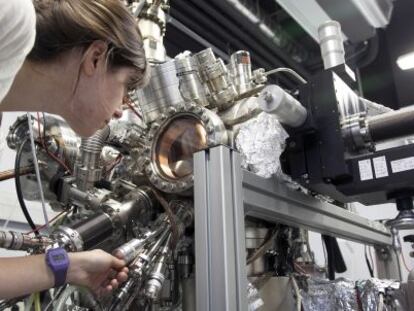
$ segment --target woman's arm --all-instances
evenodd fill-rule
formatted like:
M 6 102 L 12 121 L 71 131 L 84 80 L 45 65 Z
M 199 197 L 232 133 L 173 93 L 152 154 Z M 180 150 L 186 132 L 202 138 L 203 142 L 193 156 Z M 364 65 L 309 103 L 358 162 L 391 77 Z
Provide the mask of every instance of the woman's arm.
M 70 263 L 67 274 L 67 282 L 74 285 L 85 286 L 89 288 L 98 294 L 110 291 L 118 286 L 119 282 L 124 282 L 127 278 L 127 269 L 124 262 L 101 250 L 93 250 L 93 251 L 74 253 L 68 253 Z M 47 265 L 45 259 L 45 255 L 33 255 L 31 256 L 8 258 L 0 258 L 0 299 L 7 299 L 45 290 L 54 286 L 54 275 Z

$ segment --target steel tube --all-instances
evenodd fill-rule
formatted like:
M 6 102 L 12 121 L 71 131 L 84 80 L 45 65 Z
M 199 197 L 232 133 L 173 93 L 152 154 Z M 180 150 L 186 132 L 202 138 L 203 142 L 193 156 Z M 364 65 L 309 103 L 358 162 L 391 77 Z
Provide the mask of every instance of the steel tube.
M 393 111 L 371 117 L 366 120 L 368 131 L 373 142 L 377 142 L 395 138 L 402 137 L 414 134 L 414 107 L 408 107 L 395 111 Z

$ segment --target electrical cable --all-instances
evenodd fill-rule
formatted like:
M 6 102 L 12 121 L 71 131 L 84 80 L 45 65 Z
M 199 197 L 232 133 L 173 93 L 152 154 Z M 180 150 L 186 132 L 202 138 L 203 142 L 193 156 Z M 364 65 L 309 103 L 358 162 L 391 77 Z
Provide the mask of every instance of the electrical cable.
M 372 267 L 371 263 L 368 258 L 367 247 L 367 245 L 364 245 L 364 251 L 365 259 L 369 272 L 371 278 L 375 277 L 374 276 Z
M 70 173 L 71 174 L 72 174 L 72 170 L 65 164 L 64 159 L 63 161 L 56 156 L 52 153 L 49 150 L 46 145 L 44 139 L 46 134 L 45 127 L 46 129 L 45 120 L 45 116 L 43 116 L 43 136 L 41 135 L 40 130 L 40 117 L 38 112 L 37 112 L 38 132 L 38 134 L 40 142 L 41 145 L 49 157 L 60 165 L 65 169 L 65 171 Z
M 142 115 L 138 112 L 132 104 L 129 98 L 128 98 L 123 101 L 134 113 L 138 118 L 143 119 Z
M 266 72 L 264 73 L 266 76 L 277 73 L 282 72 L 287 73 L 291 75 L 297 79 L 297 80 L 303 84 L 307 84 L 307 81 L 300 75 L 297 72 L 290 68 L 286 68 L 282 67 L 281 68 L 277 68 Z
M 302 307 L 302 297 L 300 293 L 300 290 L 296 281 L 296 280 L 293 275 L 291 276 L 290 277 L 290 281 L 291 279 L 292 286 L 294 290 L 296 298 L 296 311 L 301 311 Z
M 55 220 L 57 221 L 59 217 L 63 215 L 65 213 L 69 213 L 70 211 L 71 210 L 67 211 L 65 210 L 61 212 L 55 216 L 50 220 L 49 219 L 49 224 L 52 224 Z M 39 231 L 47 226 L 46 225 L 46 224 L 39 226 L 35 229 L 38 231 Z M 30 234 L 34 232 L 34 230 L 32 230 L 28 232 L 25 234 Z
M 265 254 L 265 253 L 269 248 L 276 237 L 279 231 L 276 229 L 273 234 L 272 234 L 257 248 L 253 254 L 246 259 L 246 265 L 248 265 L 253 262 L 257 259 Z
M 35 296 L 34 303 L 35 311 L 41 311 L 40 293 L 36 293 L 34 294 Z
M 16 154 L 15 165 L 15 184 L 18 201 L 20 205 L 22 211 L 26 219 L 26 220 L 36 235 L 39 235 L 39 233 L 36 226 L 33 221 L 29 213 L 23 197 L 21 184 L 20 177 L 20 165 L 22 153 L 25 146 L 29 141 L 29 139 L 25 139 L 21 144 L 18 149 Z
M 410 270 L 406 262 L 405 257 L 403 254 L 403 253 L 401 250 L 400 256 L 402 260 L 404 266 L 408 273 L 412 272 L 411 271 L 411 268 Z
M 27 114 L 27 118 L 29 129 L 29 135 L 30 139 L 33 158 L 34 168 L 35 166 L 36 177 L 38 185 L 40 195 L 42 206 L 43 214 L 46 226 L 47 231 L 49 232 L 49 222 L 47 213 L 46 208 L 44 194 L 41 179 L 38 161 L 37 159 L 36 150 L 33 131 L 31 115 L 28 111 Z
M 373 258 L 372 251 L 371 247 L 369 245 L 368 247 L 370 262 L 371 262 L 374 276 L 375 276 L 375 262 Z

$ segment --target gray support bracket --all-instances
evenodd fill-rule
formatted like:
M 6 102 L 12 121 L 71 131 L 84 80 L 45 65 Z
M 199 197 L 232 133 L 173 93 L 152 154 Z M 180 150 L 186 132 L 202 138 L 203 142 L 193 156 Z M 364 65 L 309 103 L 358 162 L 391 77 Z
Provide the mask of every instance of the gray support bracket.
M 229 310 L 247 310 L 247 287 L 245 241 L 244 216 L 242 197 L 242 183 L 239 154 L 223 146 L 219 146 L 208 150 L 199 152 L 194 155 L 195 242 L 196 260 L 196 311 Z

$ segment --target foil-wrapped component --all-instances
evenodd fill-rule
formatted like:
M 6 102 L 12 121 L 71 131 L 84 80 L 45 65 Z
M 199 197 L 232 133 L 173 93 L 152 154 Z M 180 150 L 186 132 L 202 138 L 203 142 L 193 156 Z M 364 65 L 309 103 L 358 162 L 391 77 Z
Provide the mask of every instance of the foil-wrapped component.
M 380 295 L 392 297 L 400 288 L 400 283 L 396 281 L 392 280 L 386 280 L 371 278 L 372 279 L 357 281 L 356 283 L 356 287 L 359 293 L 361 304 L 364 311 L 377 311 L 380 303 Z
M 247 169 L 263 177 L 268 178 L 274 175 L 281 179 L 285 179 L 281 169 L 279 159 L 280 155 L 284 149 L 285 140 L 288 136 L 286 132 L 275 116 L 265 113 L 261 113 L 255 118 L 248 121 L 241 125 L 235 140 L 236 147 L 241 154 L 242 160 L 242 167 Z
M 258 309 L 264 305 L 264 304 L 263 300 L 261 298 L 257 289 L 252 283 L 248 282 L 247 291 L 247 297 L 248 307 L 248 311 L 253 311 L 260 310 Z
M 300 292 L 302 299 L 302 303 L 305 311 L 330 311 L 334 310 L 349 311 L 358 311 L 358 305 L 354 282 L 343 278 L 332 281 L 321 279 L 311 279 L 306 280 L 305 285 L 302 284 Z

